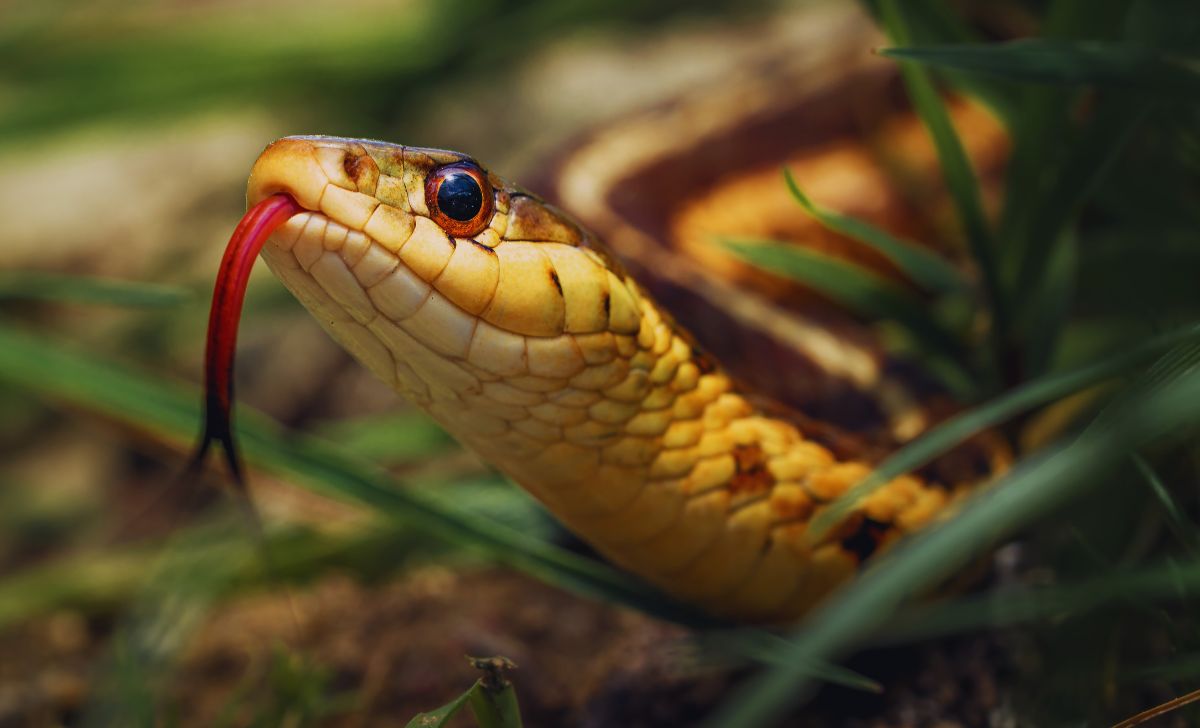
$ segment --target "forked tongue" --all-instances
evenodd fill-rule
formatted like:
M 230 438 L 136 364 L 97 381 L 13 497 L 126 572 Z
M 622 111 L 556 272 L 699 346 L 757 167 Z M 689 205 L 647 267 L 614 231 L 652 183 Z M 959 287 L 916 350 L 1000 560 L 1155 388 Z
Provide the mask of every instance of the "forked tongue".
M 257 203 L 247 211 L 232 235 L 225 251 L 215 283 L 206 339 L 204 428 L 188 466 L 189 473 L 199 469 L 210 447 L 215 443 L 223 449 L 233 482 L 240 493 L 244 504 L 249 506 L 249 499 L 232 428 L 235 353 L 238 328 L 249 275 L 261 249 L 273 231 L 293 216 L 305 210 L 288 194 L 275 194 Z

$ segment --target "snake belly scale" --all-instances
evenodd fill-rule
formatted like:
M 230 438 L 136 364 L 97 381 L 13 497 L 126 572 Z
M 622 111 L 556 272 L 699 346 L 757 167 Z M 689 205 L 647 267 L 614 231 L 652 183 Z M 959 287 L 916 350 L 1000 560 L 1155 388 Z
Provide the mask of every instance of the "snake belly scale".
M 488 173 L 464 155 L 370 141 L 322 137 L 286 137 L 267 147 L 253 168 L 247 190 L 250 205 L 283 191 L 305 209 L 277 230 L 262 251 L 267 264 L 335 339 L 378 376 L 435 418 L 448 431 L 537 497 L 557 518 L 611 560 L 667 592 L 722 616 L 759 621 L 794 619 L 856 573 L 861 563 L 900 537 L 931 522 L 968 489 L 966 484 L 934 484 L 914 475 L 897 478 L 865 499 L 844 522 L 814 543 L 806 534 L 813 515 L 871 471 L 868 463 L 840 459 L 788 421 L 758 406 L 625 271 L 605 246 L 558 209 Z

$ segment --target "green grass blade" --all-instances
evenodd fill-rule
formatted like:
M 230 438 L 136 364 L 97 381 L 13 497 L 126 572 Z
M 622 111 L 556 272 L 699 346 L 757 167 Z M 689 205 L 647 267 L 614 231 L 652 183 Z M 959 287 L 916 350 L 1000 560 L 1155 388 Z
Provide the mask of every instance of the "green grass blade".
M 1004 241 L 1002 275 L 1014 276 L 1019 256 L 1025 253 L 1021 233 L 1028 221 L 1029 207 L 1045 197 L 1054 186 L 1051 172 L 1056 168 L 1063 153 L 1062 140 L 1070 138 L 1071 108 L 1078 100 L 1078 89 L 1046 86 L 1026 85 L 1017 89 L 1020 94 L 1020 113 L 1012 126 L 1013 148 L 1006 173 L 1004 203 L 999 239 Z M 1088 37 L 1106 37 L 1118 31 L 1128 6 L 1123 0 L 1060 0 L 1048 8 L 1040 31 L 1047 38 L 1066 40 Z M 969 74 L 979 78 L 981 74 Z
M 1070 310 L 1073 300 L 1078 269 L 1078 245 L 1072 232 L 1068 231 L 1050 248 L 1041 279 L 1028 296 L 1029 303 L 1022 307 L 1027 311 L 1037 313 L 1023 319 L 1026 343 L 1023 352 L 1024 358 L 1022 372 L 1024 378 L 1038 376 L 1048 369 L 1062 340 L 1062 333 L 1070 317 Z
M 910 42 L 924 45 L 953 43 L 964 44 L 980 42 L 981 37 L 974 29 L 968 26 L 944 0 L 905 0 L 904 9 L 910 35 Z M 1011 128 L 1021 115 L 1020 96 L 1010 87 L 985 76 L 946 69 L 942 74 L 954 88 L 980 101 Z M 880 0 L 862 0 L 864 4 L 877 19 L 882 16 Z
M 340 453 L 334 445 L 314 437 L 286 434 L 267 420 L 243 409 L 239 417 L 238 432 L 249 462 L 288 477 L 293 482 L 328 497 L 367 505 L 426 533 L 481 551 L 485 555 L 538 575 L 545 580 L 587 594 L 640 605 L 647 612 L 666 605 L 669 601 L 623 574 L 601 564 L 412 489 L 402 488 L 381 472 Z M 99 361 L 97 357 L 69 352 L 16 329 L 0 326 L 0 378 L 54 399 L 66 401 L 180 442 L 186 442 L 198 430 L 200 394 L 189 386 L 164 386 L 141 374 Z
M 1062 233 L 1095 191 L 1121 154 L 1135 131 L 1152 110 L 1152 105 L 1134 105 L 1121 98 L 1104 98 L 1099 102 L 1092 122 L 1072 135 L 1072 140 L 1059 166 L 1049 172 L 1054 184 L 1030 207 L 1027 227 L 1018 230 L 1016 241 L 1020 255 L 1014 290 L 1023 291 L 1037 290 L 1046 286 L 1046 271 L 1052 267 L 1048 264 L 1062 244 Z M 1026 320 L 1042 315 L 1038 310 L 1025 310 L 1023 316 Z
M 1200 56 L 1162 53 L 1148 47 L 1112 42 L 1074 41 L 1038 39 L 1023 39 L 1000 44 L 966 44 L 891 48 L 880 51 L 886 57 L 947 69 L 985 74 L 1010 80 L 1032 83 L 1060 85 L 1091 85 L 1155 93 L 1174 98 L 1200 98 Z
M 0 300 L 36 300 L 131 307 L 161 307 L 176 306 L 194 299 L 193 291 L 177 286 L 30 271 L 5 271 L 0 274 Z
M 1200 562 L 1169 562 L 1112 572 L 1079 583 L 1017 591 L 1011 589 L 908 610 L 892 621 L 870 643 L 877 645 L 891 645 L 919 641 L 987 628 L 995 628 L 1074 615 L 1116 604 L 1140 608 L 1165 601 L 1194 600 L 1200 596 Z
M 481 688 L 473 693 L 469 701 L 478 724 L 480 728 L 520 728 L 523 724 L 521 720 L 519 708 L 515 690 L 510 682 L 498 691 L 492 692 Z
M 811 687 L 797 668 L 810 660 L 830 660 L 846 652 L 879 627 L 906 599 L 931 587 L 1011 532 L 1105 479 L 1110 469 L 1130 452 L 1176 429 L 1200 423 L 1200 412 L 1193 403 L 1200 400 L 1200 372 L 1193 368 L 1175 379 L 1137 390 L 1070 445 L 1027 459 L 993 487 L 965 507 L 957 516 L 915 537 L 865 570 L 859 579 L 831 597 L 794 635 L 779 665 L 746 682 L 705 724 L 711 726 L 766 725 L 811 692 Z
M 977 178 L 948 114 L 941 95 L 926 70 L 910 63 L 900 62 L 900 70 L 913 105 L 928 131 L 936 149 L 947 188 L 954 202 L 972 254 L 981 272 L 988 303 L 991 307 L 994 357 L 998 359 L 1001 348 L 1000 343 L 1007 332 L 1009 303 L 1001 284 L 993 237 L 983 210 Z M 899 3 L 894 0 L 881 0 L 880 7 L 885 29 L 895 42 L 908 43 L 911 35 Z
M 415 716 L 406 724 L 406 728 L 443 728 L 451 718 L 459 712 L 479 686 L 477 681 L 472 687 L 448 703 L 434 710 L 421 713 Z
M 237 430 L 247 462 L 287 477 L 288 481 L 330 498 L 367 505 L 416 531 L 474 550 L 486 558 L 506 564 L 576 593 L 620 603 L 657 617 L 697 628 L 726 628 L 727 624 L 696 611 L 601 563 L 562 548 L 527 529 L 523 531 L 467 509 L 463 505 L 402 486 L 382 472 L 340 452 L 334 444 L 314 437 L 285 432 L 264 418 L 244 408 L 240 412 Z M 0 322 L 0 379 L 55 400 L 63 401 L 183 444 L 196 435 L 200 421 L 200 394 L 194 387 L 163 383 L 90 354 L 77 353 Z M 814 678 L 857 688 L 871 681 L 837 666 L 811 663 L 805 671 Z M 760 654 L 759 637 L 736 648 L 746 656 Z
M 338 444 L 343 453 L 359 458 L 384 465 L 397 465 L 423 459 L 455 447 L 455 440 L 426 415 L 415 411 L 406 411 L 399 413 L 365 417 L 328 423 L 318 428 L 315 434 Z
M 267 549 L 273 556 L 273 573 L 264 576 L 255 543 L 250 543 L 244 530 L 220 533 L 207 521 L 176 534 L 171 541 L 203 544 L 206 551 L 216 554 L 205 568 L 221 574 L 220 581 L 233 590 L 277 578 L 285 582 L 304 582 L 322 570 L 334 566 L 344 571 L 367 578 L 375 576 L 383 569 L 399 568 L 405 561 L 397 558 L 380 568 L 378 554 L 405 554 L 420 559 L 438 555 L 437 543 L 389 523 L 364 523 L 352 533 L 330 532 L 304 526 L 286 526 L 269 529 L 265 535 Z M 91 551 L 56 559 L 16 571 L 0 579 L 0 630 L 48 612 L 65 609 L 107 612 L 134 599 L 163 560 L 168 543 Z M 171 587 L 182 594 L 193 585 L 187 580 Z
M 889 233 L 866 222 L 825 209 L 813 203 L 797 184 L 790 170 L 784 169 L 784 176 L 789 189 L 802 208 L 818 222 L 831 231 L 859 241 L 877 251 L 898 267 L 904 275 L 920 286 L 932 292 L 968 292 L 971 286 L 961 272 L 940 255 L 912 243 L 895 238 Z
M 506 658 L 497 656 L 488 658 L 468 657 L 468 661 L 484 672 L 484 676 L 476 682 L 468 700 L 479 728 L 521 728 L 522 722 L 516 692 L 506 673 L 517 666 Z
M 781 657 L 789 643 L 777 633 L 755 628 L 740 627 L 726 630 L 712 630 L 696 634 L 696 642 L 704 657 L 719 659 L 727 655 L 733 655 L 765 665 L 785 664 Z M 885 690 L 880 683 L 839 665 L 827 662 L 810 664 L 810 669 L 827 682 L 869 693 L 881 694 Z
M 1135 454 L 1132 458 L 1135 468 L 1160 504 L 1167 518 L 1168 525 L 1181 544 L 1191 553 L 1200 555 L 1200 541 L 1196 527 L 1184 513 L 1183 509 L 1178 503 L 1153 468 L 1141 455 Z
M 961 361 L 962 345 L 955 336 L 929 315 L 929 308 L 902 288 L 863 268 L 795 245 L 770 241 L 744 240 L 722 240 L 722 245 L 742 260 L 812 288 L 834 300 L 860 315 L 868 318 L 895 322 L 904 328 L 930 354 L 956 364 Z
M 406 728 L 442 728 L 466 706 L 470 707 L 480 728 L 521 728 L 522 724 L 516 694 L 511 682 L 503 677 L 498 668 L 491 668 L 496 672 L 489 672 L 489 676 L 476 681 L 469 689 L 448 703 L 434 710 L 417 714 L 406 724 Z M 469 658 L 478 668 L 497 660 L 511 667 L 511 663 L 503 658 Z M 488 685 L 489 680 L 499 684 Z
M 917 469 L 949 451 L 972 436 L 1003 422 L 1020 413 L 1098 384 L 1146 363 L 1170 348 L 1191 341 L 1200 340 L 1200 324 L 1161 335 L 1132 348 L 1086 366 L 1032 380 L 986 404 L 968 410 L 944 422 L 895 452 L 881 463 L 866 479 L 852 487 L 813 519 L 810 528 L 811 538 L 818 541 L 835 525 L 843 520 L 861 500 L 894 478 Z

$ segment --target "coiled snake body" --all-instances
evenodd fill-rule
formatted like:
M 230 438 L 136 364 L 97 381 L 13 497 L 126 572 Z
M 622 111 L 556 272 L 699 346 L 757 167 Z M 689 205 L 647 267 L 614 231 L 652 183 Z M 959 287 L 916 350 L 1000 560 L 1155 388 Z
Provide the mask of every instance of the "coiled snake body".
M 871 471 L 868 462 L 837 457 L 794 423 L 755 402 L 627 272 L 605 246 L 558 209 L 502 180 L 463 155 L 369 141 L 321 137 L 289 137 L 269 145 L 251 172 L 247 196 L 252 206 L 283 192 L 304 210 L 279 227 L 262 251 L 267 264 L 331 335 L 373 372 L 434 417 L 447 430 L 536 496 L 564 523 L 608 558 L 670 593 L 720 615 L 755 620 L 782 620 L 800 615 L 832 588 L 853 576 L 861 562 L 904 534 L 928 524 L 965 489 L 904 475 L 871 494 L 842 524 L 818 540 L 806 533 L 814 514 Z

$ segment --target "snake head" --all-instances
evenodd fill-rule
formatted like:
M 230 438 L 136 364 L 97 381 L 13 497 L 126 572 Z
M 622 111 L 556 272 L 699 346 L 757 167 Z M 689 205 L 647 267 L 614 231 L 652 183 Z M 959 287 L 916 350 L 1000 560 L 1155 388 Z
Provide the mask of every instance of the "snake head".
M 271 144 L 256 161 L 247 186 L 250 205 L 282 191 L 305 209 L 278 229 L 262 251 L 266 262 L 330 333 L 381 377 L 425 405 L 494 378 L 551 377 L 561 381 L 585 369 L 588 346 L 613 348 L 612 336 L 637 336 L 642 318 L 638 290 L 606 251 L 563 212 L 492 174 L 467 156 L 450 152 L 331 137 L 288 137 Z

